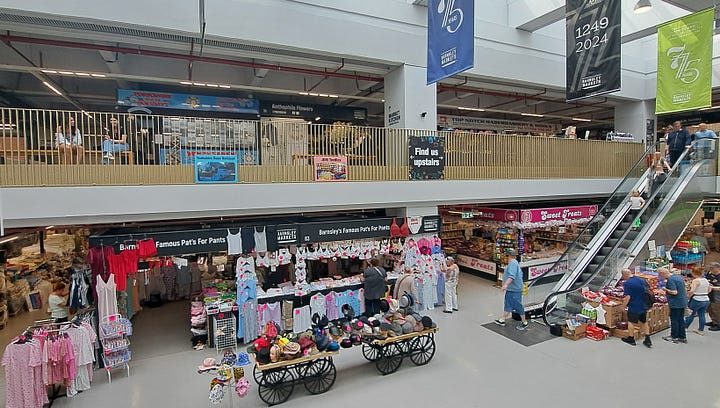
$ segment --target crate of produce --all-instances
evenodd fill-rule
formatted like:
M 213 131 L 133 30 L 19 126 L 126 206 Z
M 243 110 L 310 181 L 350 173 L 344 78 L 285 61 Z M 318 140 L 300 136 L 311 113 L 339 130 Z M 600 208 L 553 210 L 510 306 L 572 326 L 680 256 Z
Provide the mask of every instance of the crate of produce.
M 674 263 L 686 264 L 698 262 L 702 260 L 703 254 L 701 253 L 696 253 L 681 251 L 672 251 L 671 253 L 672 259 Z

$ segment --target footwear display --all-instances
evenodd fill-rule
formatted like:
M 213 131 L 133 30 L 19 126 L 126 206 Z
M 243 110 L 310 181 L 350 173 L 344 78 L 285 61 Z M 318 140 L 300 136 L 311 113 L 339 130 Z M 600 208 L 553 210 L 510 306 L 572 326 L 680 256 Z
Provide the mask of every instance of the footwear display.
M 505 321 L 503 320 L 497 319 L 493 321 L 495 322 L 494 323 L 499 325 L 503 327 L 507 326 L 506 325 Z
M 625 337 L 621 339 L 621 340 L 626 343 L 635 346 L 636 344 L 636 342 L 634 338 L 632 337 Z

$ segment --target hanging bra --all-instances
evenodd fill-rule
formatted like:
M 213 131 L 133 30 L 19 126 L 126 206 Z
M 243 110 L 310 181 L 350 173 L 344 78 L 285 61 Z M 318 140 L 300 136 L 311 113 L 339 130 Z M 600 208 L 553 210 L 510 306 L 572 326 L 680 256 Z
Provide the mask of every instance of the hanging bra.
M 395 217 L 394 216 L 390 227 L 390 237 L 394 238 L 395 237 L 400 237 L 401 235 L 401 231 L 399 226 L 398 225 Z
M 306 260 L 304 259 L 308 259 L 307 250 L 304 246 L 298 246 L 295 256 L 297 261 L 300 262 Z
M 264 255 L 260 256 L 259 253 L 257 256 L 256 265 L 260 267 L 265 267 L 270 265 L 270 261 L 269 256 L 270 252 L 265 252 Z
M 402 226 L 401 225 L 399 229 L 400 231 L 400 237 L 408 237 L 410 234 L 410 232 L 407 218 L 404 218 L 404 222 Z

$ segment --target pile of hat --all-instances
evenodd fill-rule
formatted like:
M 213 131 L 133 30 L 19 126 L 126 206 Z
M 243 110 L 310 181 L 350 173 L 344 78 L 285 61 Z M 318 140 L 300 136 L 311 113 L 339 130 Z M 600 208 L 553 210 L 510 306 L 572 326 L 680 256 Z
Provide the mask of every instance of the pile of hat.
M 204 358 L 202 365 L 198 366 L 198 373 L 216 372 L 214 377 L 211 381 L 210 386 L 209 398 L 211 403 L 216 404 L 220 404 L 224 398 L 226 386 L 231 386 L 231 381 L 235 381 L 234 389 L 239 397 L 243 397 L 247 396 L 250 386 L 249 381 L 245 378 L 243 366 L 249 364 L 249 359 L 247 353 L 241 353 L 239 356 L 231 351 L 227 350 L 219 363 L 213 358 Z
M 392 337 L 415 332 L 420 332 L 424 330 L 437 327 L 429 316 L 422 316 L 412 310 L 412 305 L 407 303 L 407 299 L 401 296 L 400 301 L 397 299 L 384 299 L 380 301 L 380 312 L 373 317 L 380 322 L 378 329 L 381 337 Z
M 326 327 L 328 323 L 327 318 L 323 318 L 316 321 L 313 329 L 298 334 L 290 333 L 283 333 L 275 322 L 269 322 L 262 335 L 255 340 L 248 350 L 255 354 L 256 362 L 261 365 L 264 364 L 290 360 L 324 351 L 335 351 L 339 349 L 338 343 L 331 340 L 328 336 Z

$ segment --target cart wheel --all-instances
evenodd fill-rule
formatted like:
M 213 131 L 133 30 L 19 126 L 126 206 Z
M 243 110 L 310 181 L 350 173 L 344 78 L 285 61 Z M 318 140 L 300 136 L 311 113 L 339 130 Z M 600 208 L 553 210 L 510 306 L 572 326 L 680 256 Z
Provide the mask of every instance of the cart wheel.
M 362 344 L 362 351 L 363 357 L 367 360 L 371 362 L 375 362 L 380 357 L 381 351 L 381 346 L 378 346 L 370 344 Z
M 427 364 L 433 357 L 436 349 L 434 339 L 427 335 L 423 335 L 415 338 L 410 355 L 410 359 L 415 365 L 419 366 Z
M 307 367 L 301 378 L 303 378 L 305 388 L 312 394 L 320 394 L 325 392 L 331 388 L 335 381 L 336 377 L 336 369 L 331 358 L 327 359 L 324 358 L 316 360 L 309 365 Z
M 258 387 L 259 397 L 270 406 L 282 403 L 288 400 L 294 388 L 294 384 L 291 374 L 285 369 L 273 370 L 263 372 Z
M 253 370 L 253 378 L 254 378 L 256 383 L 259 384 L 261 383 L 263 375 L 263 371 L 259 370 L 257 366 L 258 365 L 254 365 Z
M 386 375 L 397 371 L 402 362 L 403 356 L 401 348 L 396 344 L 392 343 L 384 346 L 376 362 L 376 367 L 381 374 Z

